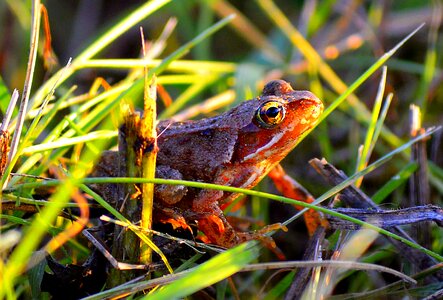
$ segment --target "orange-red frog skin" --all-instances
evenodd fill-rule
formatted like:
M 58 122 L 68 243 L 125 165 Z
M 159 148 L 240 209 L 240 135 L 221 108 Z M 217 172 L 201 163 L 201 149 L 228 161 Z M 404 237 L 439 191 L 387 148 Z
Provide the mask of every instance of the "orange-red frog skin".
M 157 128 L 158 134 L 157 177 L 205 182 L 245 188 L 252 188 L 277 164 L 294 148 L 300 135 L 314 126 L 323 110 L 323 102 L 309 91 L 294 91 L 288 82 L 276 80 L 268 83 L 264 88 L 261 96 L 245 102 L 230 110 L 215 117 L 195 121 L 175 122 L 168 120 L 161 121 Z M 239 236 L 226 220 L 219 205 L 230 201 L 239 195 L 221 191 L 203 190 L 181 186 L 159 185 L 155 191 L 156 207 L 177 208 L 188 219 L 197 220 L 199 228 L 206 236 L 210 242 L 227 247 L 237 244 L 240 240 Z

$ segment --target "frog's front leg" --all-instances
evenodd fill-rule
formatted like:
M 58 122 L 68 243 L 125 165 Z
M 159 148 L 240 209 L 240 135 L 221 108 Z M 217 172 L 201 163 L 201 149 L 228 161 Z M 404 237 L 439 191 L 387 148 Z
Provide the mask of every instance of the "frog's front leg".
M 181 201 L 188 191 L 187 187 L 182 185 L 174 185 L 160 184 L 155 186 L 154 193 L 156 201 L 160 201 L 165 204 L 170 206 L 175 204 Z M 182 180 L 183 178 L 182 174 L 178 171 L 168 166 L 162 165 L 158 165 L 156 168 L 156 177 L 163 179 L 169 179 Z
M 222 191 L 214 190 L 202 190 L 193 201 L 193 211 L 198 214 L 199 214 L 203 217 L 199 217 L 198 224 L 199 229 L 206 235 L 210 242 L 226 247 L 231 247 L 241 242 L 246 240 L 243 235 L 239 235 L 236 231 L 226 219 L 222 209 L 220 208 L 220 204 L 226 201 L 232 201 L 238 195 Z M 235 166 L 230 165 L 228 168 L 220 168 L 216 174 L 213 183 L 226 186 L 242 186 L 243 182 L 248 182 L 251 177 L 253 172 L 254 168 L 245 168 L 239 165 Z
M 228 248 L 234 246 L 240 242 L 241 240 L 232 226 L 228 222 L 225 217 L 223 212 L 219 206 L 219 200 L 223 198 L 224 191 L 206 190 L 202 190 L 193 202 L 193 211 L 200 216 L 198 219 L 198 227 L 206 236 L 209 242 Z

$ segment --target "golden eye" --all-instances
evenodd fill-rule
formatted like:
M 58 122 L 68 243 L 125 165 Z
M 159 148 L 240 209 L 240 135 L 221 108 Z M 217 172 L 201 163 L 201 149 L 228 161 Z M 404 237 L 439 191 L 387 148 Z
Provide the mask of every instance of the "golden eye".
M 270 101 L 262 104 L 257 110 L 256 115 L 256 119 L 260 126 L 268 128 L 272 127 L 281 123 L 285 116 L 285 109 L 281 103 L 274 101 Z

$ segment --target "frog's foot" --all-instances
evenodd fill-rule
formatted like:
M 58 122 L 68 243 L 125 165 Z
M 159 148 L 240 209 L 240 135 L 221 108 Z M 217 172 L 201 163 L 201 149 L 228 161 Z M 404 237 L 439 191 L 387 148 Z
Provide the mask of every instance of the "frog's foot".
M 264 227 L 258 230 L 250 232 L 237 232 L 241 242 L 252 240 L 256 240 L 260 242 L 275 254 L 279 259 L 284 260 L 285 256 L 281 250 L 277 246 L 275 242 L 271 237 L 265 234 L 274 231 L 279 230 L 288 231 L 287 227 L 279 223 L 274 223 L 276 224 L 271 224 Z
M 156 211 L 155 215 L 156 221 L 164 224 L 168 224 L 172 225 L 173 229 L 182 228 L 186 230 L 189 230 L 192 235 L 193 232 L 191 228 L 186 221 L 185 216 L 179 211 L 173 208 L 161 207 L 161 208 L 157 206 L 155 207 Z
M 237 245 L 240 241 L 238 236 L 236 232 L 232 227 L 226 220 L 223 215 L 219 216 L 215 215 L 211 215 L 206 217 L 198 219 L 198 228 L 204 233 L 206 237 L 203 241 L 207 243 L 213 243 L 223 247 L 229 248 Z

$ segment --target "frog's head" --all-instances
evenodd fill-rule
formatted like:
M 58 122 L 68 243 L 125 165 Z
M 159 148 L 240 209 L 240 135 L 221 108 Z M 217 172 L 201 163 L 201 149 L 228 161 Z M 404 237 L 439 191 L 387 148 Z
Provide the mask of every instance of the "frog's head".
M 314 126 L 317 122 L 323 110 L 323 105 L 322 101 L 309 91 L 294 91 L 288 82 L 281 80 L 276 80 L 268 83 L 264 88 L 261 96 L 256 99 L 249 101 L 249 107 L 250 111 L 249 122 L 239 130 L 234 157 L 235 162 L 261 165 L 267 171 L 285 157 L 297 144 L 298 138 L 305 132 Z

